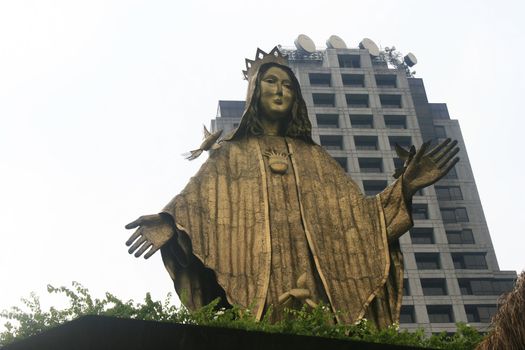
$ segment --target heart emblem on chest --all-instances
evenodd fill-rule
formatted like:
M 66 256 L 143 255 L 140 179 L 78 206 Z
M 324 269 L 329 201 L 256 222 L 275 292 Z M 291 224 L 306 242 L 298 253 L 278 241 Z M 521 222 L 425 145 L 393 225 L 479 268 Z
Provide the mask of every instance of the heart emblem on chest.
M 290 153 L 283 152 L 279 152 L 274 150 L 267 150 L 264 154 L 268 159 L 268 163 L 270 168 L 272 172 L 279 174 L 286 174 L 289 166 L 289 159 Z

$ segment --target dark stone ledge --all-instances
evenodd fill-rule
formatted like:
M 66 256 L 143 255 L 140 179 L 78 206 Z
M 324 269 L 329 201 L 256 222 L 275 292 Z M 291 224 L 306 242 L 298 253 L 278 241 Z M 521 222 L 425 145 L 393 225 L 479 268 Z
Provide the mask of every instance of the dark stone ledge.
M 160 322 L 127 319 L 99 316 L 85 316 L 54 328 L 32 337 L 5 346 L 3 350 L 106 350 L 135 350 L 152 349 L 156 350 L 219 349 L 226 349 L 230 350 L 243 349 L 255 350 L 259 349 L 272 350 L 305 350 L 316 349 L 338 350 L 342 349 L 359 350 L 381 350 L 385 349 L 414 350 L 419 348 L 404 346 L 379 344 L 347 340 L 330 339 L 326 338 L 261 332 Z

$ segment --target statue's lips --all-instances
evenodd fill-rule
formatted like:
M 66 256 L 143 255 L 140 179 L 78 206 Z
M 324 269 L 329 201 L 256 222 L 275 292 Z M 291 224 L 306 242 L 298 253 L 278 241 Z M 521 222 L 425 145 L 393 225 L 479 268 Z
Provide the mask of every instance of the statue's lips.
M 279 105 L 283 104 L 283 103 L 282 99 L 278 98 L 279 99 L 274 99 L 273 101 L 274 103 Z

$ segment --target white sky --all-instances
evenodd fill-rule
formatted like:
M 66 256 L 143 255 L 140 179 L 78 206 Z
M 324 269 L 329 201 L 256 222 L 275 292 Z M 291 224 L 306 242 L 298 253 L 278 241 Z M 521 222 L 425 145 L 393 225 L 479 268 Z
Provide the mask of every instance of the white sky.
M 160 298 L 173 289 L 158 253 L 147 261 L 129 256 L 124 243 L 130 233 L 122 227 L 142 214 L 156 213 L 181 189 L 206 157 L 188 163 L 180 155 L 201 143 L 202 125 L 215 116 L 218 99 L 244 99 L 246 84 L 240 77 L 245 57 L 252 57 L 257 47 L 268 50 L 278 43 L 289 47 L 300 32 L 309 35 L 321 49 L 327 37 L 336 33 L 352 47 L 367 36 L 383 47 L 394 45 L 403 53 L 414 52 L 418 58 L 417 76 L 424 79 L 430 102 L 447 102 L 451 116 L 460 121 L 501 270 L 522 270 L 525 266 L 522 216 L 525 211 L 523 139 L 525 124 L 522 111 L 525 92 L 523 1 L 247 1 L 39 1 L 2 0 L 0 8 L 0 309 L 20 304 L 19 299 L 34 290 L 49 304 L 45 285 L 69 285 L 72 280 L 81 282 L 98 297 L 108 290 L 121 297 L 141 300 L 147 291 Z

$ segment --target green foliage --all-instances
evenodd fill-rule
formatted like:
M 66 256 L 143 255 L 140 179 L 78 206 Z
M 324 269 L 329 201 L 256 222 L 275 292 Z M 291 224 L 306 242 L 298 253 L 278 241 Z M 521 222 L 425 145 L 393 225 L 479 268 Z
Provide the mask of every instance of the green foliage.
M 284 320 L 273 323 L 266 317 L 258 323 L 250 310 L 237 307 L 226 309 L 217 309 L 218 300 L 193 312 L 183 307 L 176 307 L 171 302 L 169 293 L 164 301 L 154 301 L 148 293 L 142 303 L 135 303 L 131 300 L 124 302 L 108 292 L 103 299 L 92 298 L 87 289 L 77 282 L 73 282 L 72 288 L 48 286 L 48 292 L 65 295 L 69 300 L 69 307 L 61 310 L 51 307 L 47 312 L 41 309 L 39 298 L 34 294 L 22 300 L 27 310 L 16 307 L 0 312 L 0 317 L 9 320 L 4 324 L 5 330 L 0 335 L 0 346 L 8 344 L 17 339 L 28 337 L 83 315 L 102 315 L 137 319 L 162 321 L 209 326 L 294 334 L 358 340 L 388 344 L 410 345 L 430 348 L 463 350 L 474 349 L 483 337 L 474 329 L 464 324 L 458 323 L 457 333 L 449 337 L 445 333 L 426 337 L 422 329 L 413 332 L 400 331 L 397 323 L 383 330 L 376 329 L 371 322 L 364 319 L 352 325 L 334 324 L 334 315 L 324 304 L 314 309 L 305 308 L 298 310 L 285 310 Z

